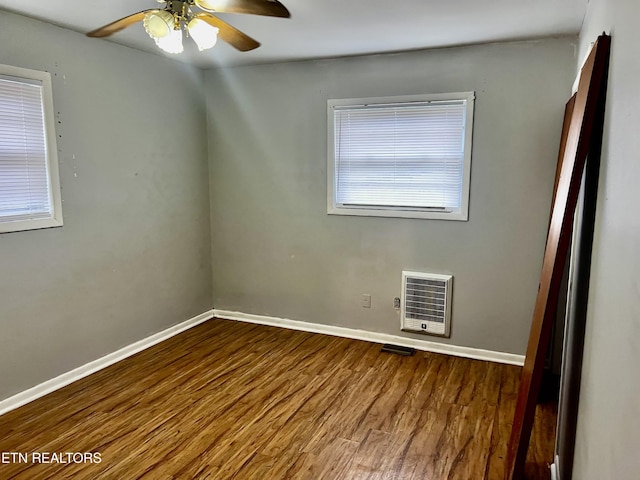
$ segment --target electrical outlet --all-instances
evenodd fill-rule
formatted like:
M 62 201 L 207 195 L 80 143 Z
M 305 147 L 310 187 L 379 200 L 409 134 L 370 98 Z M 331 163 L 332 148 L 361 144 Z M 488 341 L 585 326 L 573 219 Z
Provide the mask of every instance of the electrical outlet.
M 362 307 L 365 308 L 371 308 L 371 295 L 369 294 L 363 294 L 362 297 Z
M 400 301 L 401 301 L 399 297 L 395 297 L 394 300 L 394 308 L 396 309 L 400 309 Z

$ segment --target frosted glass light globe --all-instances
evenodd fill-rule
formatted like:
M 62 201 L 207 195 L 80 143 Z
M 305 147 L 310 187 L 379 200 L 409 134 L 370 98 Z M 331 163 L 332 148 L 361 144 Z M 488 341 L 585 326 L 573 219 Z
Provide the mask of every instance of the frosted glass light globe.
M 183 46 L 182 39 L 183 37 L 181 29 L 172 29 L 169 34 L 163 37 L 155 39 L 157 46 L 167 53 L 178 54 L 183 52 Z
M 155 39 L 158 38 L 162 38 L 168 36 L 174 28 L 174 17 L 169 11 L 161 11 L 147 14 L 144 18 L 143 24 L 145 29 L 150 36 Z
M 189 23 L 187 27 L 190 35 L 197 45 L 200 51 L 211 48 L 216 44 L 219 30 L 218 28 L 210 25 L 204 21 L 194 17 Z

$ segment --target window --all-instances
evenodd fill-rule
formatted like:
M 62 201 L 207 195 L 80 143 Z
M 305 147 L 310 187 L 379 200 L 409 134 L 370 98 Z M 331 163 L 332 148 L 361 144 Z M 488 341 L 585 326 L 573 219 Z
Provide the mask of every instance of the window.
M 333 214 L 422 218 L 452 220 L 468 220 L 468 208 L 474 92 L 431 95 L 337 100 L 328 100 L 329 159 L 328 164 L 328 213 Z
M 0 233 L 61 226 L 62 218 L 51 87 L 51 79 L 48 73 L 8 66 L 0 65 Z

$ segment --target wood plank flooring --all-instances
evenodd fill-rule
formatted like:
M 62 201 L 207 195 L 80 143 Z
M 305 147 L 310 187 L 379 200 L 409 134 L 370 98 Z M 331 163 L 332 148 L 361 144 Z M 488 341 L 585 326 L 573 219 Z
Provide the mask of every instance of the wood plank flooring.
M 0 463 L 0 479 L 223 479 L 434 480 L 503 480 L 506 450 L 516 399 L 521 368 L 422 352 L 408 358 L 381 352 L 378 344 L 214 319 L 14 411 L 0 417 L 0 452 L 27 453 L 29 462 Z M 549 479 L 548 463 L 552 462 L 556 411 L 555 404 L 539 404 L 526 469 L 526 479 Z M 32 463 L 33 452 L 99 452 L 101 463 L 76 463 L 62 455 L 70 463 Z

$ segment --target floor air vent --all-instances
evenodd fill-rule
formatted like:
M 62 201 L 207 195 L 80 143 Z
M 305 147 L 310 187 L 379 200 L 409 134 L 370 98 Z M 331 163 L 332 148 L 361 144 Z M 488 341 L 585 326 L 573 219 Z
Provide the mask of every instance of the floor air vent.
M 442 336 L 449 336 L 450 332 L 451 302 L 451 297 L 453 277 L 449 275 L 443 275 L 402 271 L 403 296 L 403 302 L 401 308 L 401 327 L 402 331 Z

